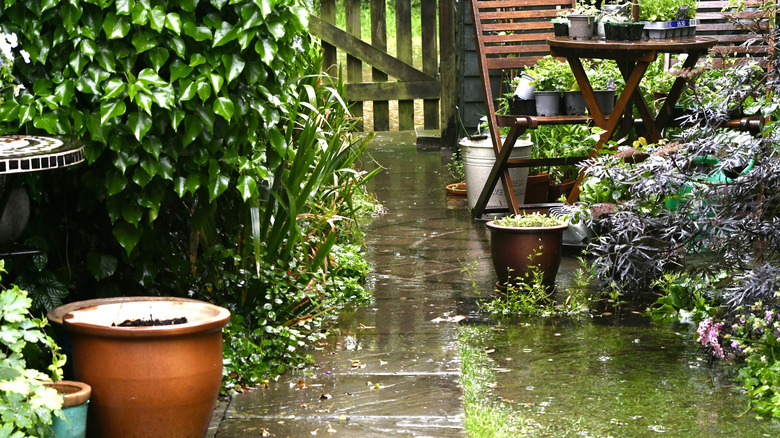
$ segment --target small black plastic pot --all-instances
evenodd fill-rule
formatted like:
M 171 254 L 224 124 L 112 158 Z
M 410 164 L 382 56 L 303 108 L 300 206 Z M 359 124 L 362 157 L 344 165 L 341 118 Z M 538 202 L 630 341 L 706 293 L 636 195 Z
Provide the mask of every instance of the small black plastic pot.
M 555 36 L 568 36 L 569 34 L 569 27 L 568 23 L 553 23 L 554 27 L 554 32 Z
M 644 23 L 627 23 L 627 32 L 628 40 L 633 41 L 638 41 L 642 38 L 644 31 Z

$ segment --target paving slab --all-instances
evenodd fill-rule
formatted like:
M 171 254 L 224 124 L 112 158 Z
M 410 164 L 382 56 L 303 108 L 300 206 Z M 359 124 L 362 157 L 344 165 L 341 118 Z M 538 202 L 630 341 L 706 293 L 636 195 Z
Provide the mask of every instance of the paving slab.
M 235 396 L 221 413 L 216 438 L 253 436 L 299 437 L 318 436 L 361 437 L 446 437 L 465 436 L 456 322 L 446 320 L 473 308 L 473 289 L 467 275 L 461 272 L 466 261 L 485 258 L 488 237 L 483 224 L 473 224 L 463 202 L 453 203 L 443 189 L 448 182 L 444 164 L 451 154 L 438 151 L 420 151 L 413 147 L 414 137 L 377 135 L 368 151 L 384 169 L 371 183 L 369 188 L 388 211 L 364 227 L 366 252 L 373 269 L 366 282 L 374 297 L 370 304 L 334 317 L 330 334 L 311 351 L 316 363 L 306 372 L 283 376 L 266 386 Z

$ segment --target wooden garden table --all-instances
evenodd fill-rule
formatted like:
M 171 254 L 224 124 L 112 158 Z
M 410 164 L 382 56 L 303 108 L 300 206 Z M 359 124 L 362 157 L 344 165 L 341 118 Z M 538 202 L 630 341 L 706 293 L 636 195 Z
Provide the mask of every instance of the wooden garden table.
M 649 66 L 657 57 L 659 53 L 688 54 L 682 68 L 693 68 L 702 56 L 717 43 L 716 39 L 709 37 L 687 37 L 668 39 L 645 39 L 638 41 L 607 41 L 596 39 L 574 39 L 567 37 L 554 37 L 547 39 L 552 56 L 566 58 L 571 67 L 588 107 L 589 112 L 595 124 L 606 131 L 591 153 L 591 157 L 611 138 L 629 102 L 632 101 L 637 108 L 647 132 L 647 141 L 656 143 L 661 137 L 661 132 L 671 120 L 673 108 L 686 86 L 685 79 L 677 77 L 657 115 L 653 116 L 649 107 L 638 87 Z M 606 116 L 598 105 L 590 83 L 582 64 L 581 59 L 612 59 L 616 61 L 626 82 L 625 88 L 620 95 L 610 116 Z M 578 198 L 580 185 L 584 176 L 582 171 L 569 198 L 569 204 Z

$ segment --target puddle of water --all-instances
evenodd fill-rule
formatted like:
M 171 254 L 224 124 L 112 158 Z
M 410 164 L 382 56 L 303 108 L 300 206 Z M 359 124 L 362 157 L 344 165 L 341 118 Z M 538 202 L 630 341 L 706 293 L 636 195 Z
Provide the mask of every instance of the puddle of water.
M 465 330 L 477 330 L 476 338 L 481 339 L 488 351 L 497 385 L 493 391 L 496 400 L 504 401 L 521 417 L 536 425 L 534 436 L 651 436 L 662 434 L 679 437 L 724 436 L 779 436 L 779 424 L 757 419 L 748 410 L 748 402 L 728 379 L 723 370 L 711 368 L 693 341 L 693 327 L 654 324 L 639 316 L 628 321 L 604 323 L 588 318 L 582 321 L 547 320 L 509 326 L 498 332 L 483 325 Z

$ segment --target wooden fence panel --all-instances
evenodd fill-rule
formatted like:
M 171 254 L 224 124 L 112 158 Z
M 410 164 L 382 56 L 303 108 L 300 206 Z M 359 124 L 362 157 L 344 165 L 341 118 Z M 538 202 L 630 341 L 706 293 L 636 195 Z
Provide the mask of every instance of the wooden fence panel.
M 387 0 L 320 0 L 320 17 L 312 16 L 310 20 L 310 30 L 313 35 L 321 39 L 325 54 L 326 67 L 346 60 L 346 98 L 350 100 L 353 115 L 361 119 L 369 114 L 364 102 L 372 102 L 373 131 L 390 130 L 390 101 L 398 101 L 398 115 L 393 114 L 392 119 L 397 120 L 399 129 L 404 130 L 415 129 L 415 121 L 426 129 L 434 130 L 439 129 L 442 91 L 439 68 L 440 64 L 439 48 L 442 41 L 449 41 L 449 37 L 442 40 L 438 32 L 439 6 L 452 12 L 454 5 L 441 5 L 455 0 L 423 0 L 419 2 L 419 11 L 413 11 L 412 0 L 395 0 L 395 22 L 387 13 Z M 415 47 L 412 16 L 420 16 L 422 33 Z M 388 55 L 388 26 L 395 35 L 395 56 Z M 418 69 L 415 65 L 414 53 L 418 49 L 422 56 L 422 67 Z M 370 15 L 361 17 L 361 3 L 369 3 Z M 366 19 L 370 19 L 370 32 L 360 30 Z M 335 25 L 338 16 L 346 29 L 341 29 Z M 454 46 L 447 49 L 454 58 Z M 452 89 L 447 92 L 455 96 L 458 90 Z M 415 107 L 415 100 L 423 105 Z M 327 70 L 332 74 L 339 70 Z
M 346 28 L 348 33 L 360 39 L 362 37 L 361 22 L 361 0 L 346 0 L 345 5 Z M 347 82 L 354 83 L 363 83 L 363 64 L 360 59 L 350 54 L 347 54 Z M 351 111 L 353 116 L 359 120 L 357 128 L 362 131 L 364 127 L 362 120 L 363 118 L 363 101 L 357 100 L 352 104 Z
M 438 32 L 437 31 L 437 13 L 436 2 L 432 1 L 421 1 L 421 32 L 423 67 L 423 72 L 433 77 L 437 77 L 439 73 L 439 59 L 437 47 Z M 423 115 L 424 113 L 424 129 L 437 129 L 439 125 L 439 99 L 426 99 L 424 102 Z
M 371 24 L 371 45 L 383 52 L 387 52 L 387 39 L 386 6 L 385 0 L 372 0 L 370 4 Z M 374 127 L 374 131 L 389 131 L 389 101 L 373 101 Z M 386 73 L 375 66 L 372 70 L 372 81 L 375 83 L 387 82 L 388 76 Z
M 398 59 L 410 65 L 413 65 L 412 37 L 411 4 L 411 0 L 396 0 L 395 10 L 396 18 L 396 43 L 397 48 L 396 52 Z M 414 100 L 399 100 L 398 107 L 398 112 L 399 130 L 414 130 Z

